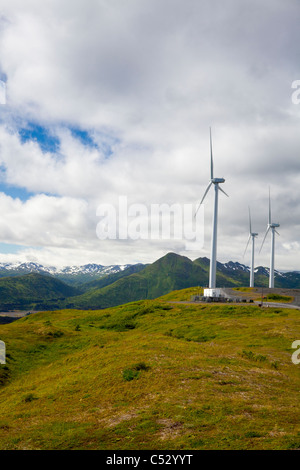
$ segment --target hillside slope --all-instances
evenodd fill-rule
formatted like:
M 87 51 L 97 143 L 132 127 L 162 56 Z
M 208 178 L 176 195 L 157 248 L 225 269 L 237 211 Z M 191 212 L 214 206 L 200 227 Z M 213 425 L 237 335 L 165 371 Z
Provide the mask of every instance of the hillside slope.
M 255 306 L 221 305 L 216 306 L 175 304 L 154 300 L 137 302 L 101 311 L 62 311 L 33 314 L 8 325 L 0 326 L 0 336 L 7 346 L 7 366 L 0 366 L 0 426 L 1 432 L 0 449 L 157 449 L 300 449 L 299 367 L 291 362 L 292 343 L 300 334 L 299 312 L 282 309 L 261 309 Z
M 5 309 L 33 308 L 40 309 L 71 308 L 96 309 L 119 305 L 127 302 L 144 299 L 152 299 L 168 293 L 172 291 L 189 287 L 200 286 L 204 287 L 208 285 L 209 273 L 209 260 L 205 258 L 199 258 L 193 261 L 186 257 L 173 253 L 169 253 L 150 265 L 139 264 L 128 266 L 108 266 L 108 275 L 103 274 L 106 268 L 102 266 L 102 278 L 83 284 L 68 290 L 65 282 L 60 285 L 61 291 L 57 293 L 58 286 L 52 285 L 45 289 L 42 282 L 39 290 L 38 285 L 31 292 L 25 293 L 25 299 L 20 277 L 2 279 L 5 286 L 5 293 L 0 300 L 0 308 Z M 217 287 L 243 287 L 249 285 L 249 268 L 239 263 L 230 262 L 225 264 L 217 263 Z M 300 273 L 283 273 L 275 272 L 275 286 L 286 288 L 300 288 Z M 268 270 L 264 268 L 257 268 L 255 276 L 255 285 L 268 287 Z M 99 269 L 99 265 L 84 265 L 88 272 Z M 78 283 L 83 274 L 80 269 L 81 274 L 76 278 Z M 47 274 L 44 278 L 50 280 L 51 276 Z M 17 283 L 19 288 L 15 289 Z
M 152 299 L 169 292 L 173 290 L 189 287 L 191 285 L 198 285 L 200 275 L 205 273 L 201 267 L 194 265 L 192 261 L 185 257 L 177 255 L 173 253 L 169 253 L 152 264 L 146 267 L 141 271 L 121 279 L 103 288 L 90 290 L 82 295 L 74 297 L 65 301 L 65 306 L 69 308 L 104 308 L 142 299 Z
M 144 299 L 153 299 L 172 291 L 189 287 L 198 286 L 207 284 L 209 269 L 209 260 L 199 258 L 193 262 L 189 258 L 172 253 L 169 253 L 150 265 L 146 266 L 142 271 L 123 278 L 103 288 L 90 290 L 82 295 L 69 299 L 64 303 L 64 307 L 71 308 L 105 308 L 122 304 L 128 302 Z M 226 285 L 230 287 L 239 286 L 239 282 L 231 279 L 227 273 L 217 272 L 217 282 L 221 285 Z
M 107 286 L 111 284 L 124 277 L 126 277 L 132 274 L 137 273 L 143 270 L 147 265 L 139 263 L 140 264 L 135 264 L 128 267 L 121 271 L 111 274 L 106 275 L 100 278 L 83 284 L 80 288 L 85 292 L 92 289 L 99 289 Z
M 76 294 L 80 291 L 49 275 L 36 274 L 32 273 L 21 276 L 6 277 L 0 279 L 0 306 L 2 310 L 13 308 L 43 308 L 51 305 L 51 303 L 58 302 L 65 298 Z

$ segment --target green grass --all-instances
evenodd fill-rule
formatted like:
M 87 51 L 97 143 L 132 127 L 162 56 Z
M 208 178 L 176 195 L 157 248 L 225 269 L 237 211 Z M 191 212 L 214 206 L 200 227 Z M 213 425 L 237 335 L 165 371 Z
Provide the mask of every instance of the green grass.
M 253 288 L 247 287 L 235 287 L 232 289 L 237 291 L 244 292 L 251 292 L 249 293 L 253 292 Z
M 190 301 L 192 296 L 199 295 L 199 296 L 203 295 L 203 288 L 201 287 L 191 287 L 186 289 L 176 290 L 171 292 L 160 297 L 159 298 L 160 300 L 169 301 Z
M 7 325 L 0 325 L 0 339 L 5 341 L 8 355 L 6 366 L 0 366 L 0 449 L 179 449 L 300 449 L 299 368 L 291 362 L 293 340 L 300 339 L 300 319 L 298 311 L 278 308 L 263 309 L 252 305 L 212 305 L 174 304 L 158 299 L 132 303 L 99 311 L 64 310 L 34 314 Z M 189 290 L 173 293 L 173 299 L 190 295 Z
M 285 303 L 289 303 L 293 301 L 293 297 L 291 296 L 282 295 L 276 294 L 268 294 L 267 297 L 267 301 L 276 302 Z

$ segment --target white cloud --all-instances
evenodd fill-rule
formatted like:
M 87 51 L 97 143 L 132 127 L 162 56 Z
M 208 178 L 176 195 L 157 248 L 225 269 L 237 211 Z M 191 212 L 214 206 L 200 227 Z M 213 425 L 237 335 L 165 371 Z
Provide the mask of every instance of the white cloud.
M 295 248 L 289 249 L 299 238 L 299 186 L 300 180 L 299 139 L 300 107 L 292 103 L 292 82 L 300 78 L 297 74 L 300 11 L 296 2 L 274 0 L 265 2 L 229 0 L 225 2 L 172 0 L 84 1 L 33 0 L 27 1 L 8 0 L 3 2 L 0 69 L 7 75 L 7 104 L 3 116 L 7 123 L 0 128 L 1 164 L 5 168 L 4 181 L 34 193 L 48 193 L 45 201 L 46 213 L 36 207 L 42 200 L 40 195 L 25 203 L 6 201 L 0 220 L 5 239 L 24 244 L 24 236 L 29 245 L 41 244 L 46 250 L 71 249 L 76 259 L 106 259 L 109 265 L 122 257 L 122 262 L 153 260 L 163 253 L 162 245 L 150 243 L 138 244 L 115 242 L 99 247 L 95 238 L 97 204 L 101 202 L 116 202 L 119 195 L 126 194 L 134 202 L 150 204 L 156 202 L 194 202 L 201 198 L 209 178 L 209 151 L 208 128 L 212 124 L 216 175 L 226 177 L 224 188 L 230 196 L 229 200 L 221 198 L 218 253 L 220 262 L 235 258 L 241 262 L 248 231 L 248 204 L 253 212 L 253 223 L 262 238 L 267 219 L 269 185 L 271 185 L 273 214 L 281 225 L 276 268 L 299 269 Z M 22 142 L 17 134 L 18 123 L 32 120 L 49 128 L 60 140 L 60 149 L 56 154 L 43 152 L 35 141 Z M 86 145 L 68 131 L 71 126 L 83 128 L 91 133 L 99 148 Z M 24 214 L 36 222 L 19 233 L 15 223 L 7 233 L 7 211 L 14 220 Z M 209 256 L 210 222 L 212 199 L 208 198 L 206 204 L 206 243 L 204 249 L 193 256 Z M 269 264 L 267 245 L 258 258 L 258 264 Z M 71 200 L 78 217 L 71 220 L 65 211 Z M 37 236 L 35 230 L 39 219 L 45 233 Z M 46 236 L 55 225 L 56 235 Z M 65 250 L 57 258 L 70 257 Z M 51 218 L 52 208 L 58 215 Z

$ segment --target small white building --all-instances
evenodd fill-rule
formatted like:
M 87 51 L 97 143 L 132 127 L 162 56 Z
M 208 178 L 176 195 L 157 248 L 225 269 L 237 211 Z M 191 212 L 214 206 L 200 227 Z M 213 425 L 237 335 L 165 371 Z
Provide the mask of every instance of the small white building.
M 218 297 L 222 297 L 222 292 L 220 288 L 207 288 L 205 289 L 204 290 L 204 297 L 212 297 L 216 298 Z

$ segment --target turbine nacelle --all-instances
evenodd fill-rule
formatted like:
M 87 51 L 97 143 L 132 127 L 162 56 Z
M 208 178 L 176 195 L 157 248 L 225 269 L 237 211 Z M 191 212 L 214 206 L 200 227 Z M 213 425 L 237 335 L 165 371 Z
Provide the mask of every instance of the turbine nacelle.
M 224 183 L 225 181 L 225 179 L 223 178 L 215 178 L 211 179 L 211 182 L 215 184 Z

